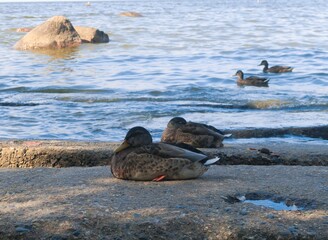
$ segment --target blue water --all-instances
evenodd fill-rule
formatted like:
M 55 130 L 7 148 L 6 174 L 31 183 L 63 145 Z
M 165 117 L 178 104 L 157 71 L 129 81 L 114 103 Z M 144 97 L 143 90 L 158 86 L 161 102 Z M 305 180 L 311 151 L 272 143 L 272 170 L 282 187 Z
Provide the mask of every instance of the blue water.
M 270 128 L 315 126 L 328 124 L 328 10 L 328 0 L 311 1 L 255 0 L 223 1 L 215 0 L 183 0 L 179 1 L 159 0 L 149 1 L 141 0 L 92 2 L 88 8 L 84 2 L 22 3 L 0 3 L 0 138 L 5 139 L 17 138 L 119 141 L 126 135 L 126 130 L 138 124 L 147 127 L 157 141 L 170 118 L 176 116 L 213 125 L 223 130 L 264 127 Z M 55 15 L 65 15 L 75 25 L 96 27 L 109 34 L 111 42 L 104 44 L 85 44 L 73 50 L 51 55 L 15 50 L 11 47 L 26 33 L 16 33 L 15 28 L 36 26 Z M 246 76 L 253 75 L 265 76 L 258 65 L 265 58 L 272 65 L 280 64 L 295 67 L 294 72 L 283 74 L 269 74 L 270 82 L 268 88 L 238 87 L 233 74 L 239 69 L 243 70 Z M 144 17 L 136 18 L 123 17 L 118 14 L 124 11 L 137 11 Z
M 243 202 L 247 203 L 251 203 L 258 206 L 263 206 L 269 208 L 271 208 L 278 211 L 286 210 L 287 211 L 293 211 L 302 210 L 305 208 L 299 207 L 298 207 L 295 205 L 288 206 L 285 202 L 281 201 L 282 202 L 275 202 L 271 200 L 266 199 L 264 200 L 246 200 Z

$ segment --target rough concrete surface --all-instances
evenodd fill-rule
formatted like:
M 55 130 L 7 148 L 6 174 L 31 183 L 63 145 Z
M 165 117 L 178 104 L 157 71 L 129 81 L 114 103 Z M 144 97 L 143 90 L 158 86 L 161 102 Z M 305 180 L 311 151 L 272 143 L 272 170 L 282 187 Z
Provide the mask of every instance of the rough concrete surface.
M 293 144 L 280 142 L 239 144 L 227 143 L 222 149 L 201 149 L 208 154 L 221 156 L 220 165 L 213 166 L 199 179 L 183 181 L 146 182 L 124 181 L 113 178 L 108 167 L 111 156 L 118 143 L 65 141 L 14 140 L 0 142 L 0 239 L 50 239 L 54 240 L 73 239 L 220 239 L 328 239 L 328 145 L 310 144 Z M 243 202 L 232 203 L 236 198 L 242 196 L 255 200 L 269 199 L 276 202 L 284 202 L 290 206 L 295 205 L 303 210 L 291 211 L 280 211 Z
M 0 239 L 328 239 L 328 168 L 316 166 L 211 166 L 207 173 L 199 179 L 183 181 L 145 182 L 126 181 L 113 178 L 107 166 L 98 167 L 44 168 L 24 169 L 0 168 Z M 279 211 L 247 203 L 228 203 L 221 197 L 243 195 L 251 193 L 256 193 L 267 198 L 285 200 L 305 209 L 297 211 Z
M 20 140 L 14 140 L 12 141 L 0 141 L 0 167 L 8 167 L 12 168 L 21 167 L 61 167 L 84 166 L 95 166 L 108 165 L 114 150 L 120 143 L 100 142 L 88 142 L 45 140 L 41 141 L 33 140 L 28 141 Z M 277 141 L 275 142 L 256 144 L 249 143 L 245 144 L 237 144 L 227 143 L 223 148 L 211 149 L 200 149 L 210 155 L 216 155 L 220 156 L 219 164 L 230 165 L 236 164 L 255 165 L 296 165 L 311 166 L 315 165 L 320 166 L 328 166 L 328 149 L 327 145 L 311 144 L 295 144 Z M 263 147 L 269 149 L 272 153 L 268 154 L 259 152 Z

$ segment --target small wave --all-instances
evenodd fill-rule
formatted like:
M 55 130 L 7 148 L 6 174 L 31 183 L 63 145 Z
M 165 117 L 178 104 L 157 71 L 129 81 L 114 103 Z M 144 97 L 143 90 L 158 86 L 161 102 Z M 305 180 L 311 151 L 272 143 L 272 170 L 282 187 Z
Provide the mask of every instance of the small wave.
M 109 93 L 113 92 L 111 90 L 97 89 L 90 89 L 66 88 L 48 88 L 50 87 L 44 88 L 35 88 L 35 89 L 24 87 L 16 87 L 12 88 L 8 88 L 0 90 L 0 92 L 10 92 L 29 93 L 46 93 L 55 94 L 78 93 L 92 93 L 90 94 L 96 93 L 94 94 L 101 93 Z
M 8 102 L 0 102 L 0 106 L 11 107 L 18 107 L 33 106 L 37 106 L 41 104 L 33 103 L 24 103 Z
M 106 90 L 96 89 L 82 89 L 64 88 L 46 88 L 42 89 L 35 89 L 26 91 L 26 92 L 39 93 L 57 93 L 61 94 L 70 93 L 104 93 L 108 92 Z

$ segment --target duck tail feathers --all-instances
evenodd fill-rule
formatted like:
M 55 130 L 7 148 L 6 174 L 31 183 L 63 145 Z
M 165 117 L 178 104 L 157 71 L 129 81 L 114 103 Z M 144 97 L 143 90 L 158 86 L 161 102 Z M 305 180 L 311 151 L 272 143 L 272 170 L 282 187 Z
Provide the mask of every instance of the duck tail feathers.
M 220 160 L 220 158 L 218 157 L 214 157 L 216 158 L 209 159 L 203 164 L 206 166 L 213 165 L 214 164 Z
M 232 136 L 232 134 L 224 134 L 224 138 L 228 138 Z

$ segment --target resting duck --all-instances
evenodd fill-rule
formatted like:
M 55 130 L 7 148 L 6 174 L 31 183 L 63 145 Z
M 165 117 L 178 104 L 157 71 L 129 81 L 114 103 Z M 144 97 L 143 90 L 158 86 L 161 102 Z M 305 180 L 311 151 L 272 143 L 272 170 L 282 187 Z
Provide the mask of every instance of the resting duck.
M 267 87 L 268 87 L 269 78 L 262 78 L 255 76 L 251 76 L 244 79 L 244 73 L 240 70 L 238 70 L 234 76 L 236 76 L 238 77 L 237 81 L 237 85 L 242 86 L 246 85 L 249 86 Z
M 208 170 L 209 165 L 213 164 L 219 160 L 219 158 L 215 158 L 211 159 L 206 155 L 200 151 L 189 146 L 188 149 L 165 143 L 152 143 L 152 137 L 146 129 L 138 126 L 129 130 L 123 142 L 115 151 L 111 161 L 111 171 L 114 177 L 121 179 L 147 181 L 151 180 L 156 181 L 160 181 L 164 179 L 169 180 L 178 180 L 198 178 Z
M 187 122 L 184 118 L 180 117 L 175 117 L 170 120 L 167 126 L 162 135 L 161 140 L 163 142 L 172 143 L 176 144 L 177 143 L 185 143 L 198 148 L 209 148 L 222 147 L 223 145 L 222 143 L 225 137 L 231 136 L 231 134 L 226 135 L 221 131 L 212 126 L 204 124 L 192 122 Z
M 263 72 L 268 73 L 268 72 L 273 73 L 279 73 L 290 72 L 294 69 L 292 67 L 286 66 L 281 66 L 277 65 L 269 68 L 268 65 L 269 67 L 268 61 L 264 60 L 262 60 L 262 62 L 257 66 L 262 66 L 262 65 L 264 66 L 263 71 Z

